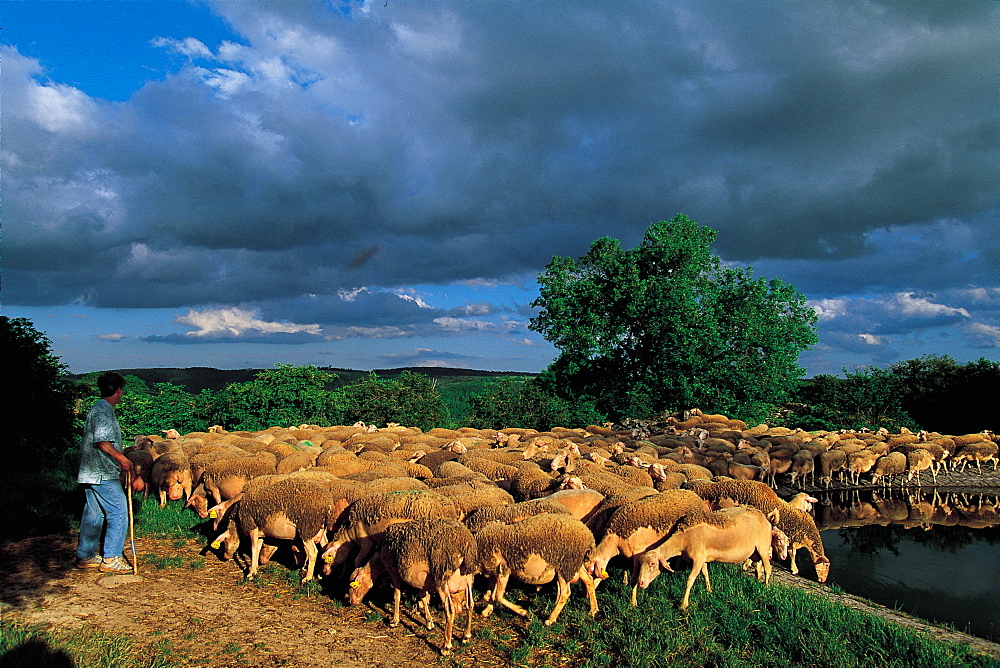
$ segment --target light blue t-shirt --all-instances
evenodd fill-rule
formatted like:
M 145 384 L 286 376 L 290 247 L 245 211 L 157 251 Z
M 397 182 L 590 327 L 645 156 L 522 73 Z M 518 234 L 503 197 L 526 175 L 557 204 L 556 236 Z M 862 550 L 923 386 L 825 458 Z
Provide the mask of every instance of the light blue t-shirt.
M 121 430 L 112 405 L 103 399 L 99 399 L 88 413 L 81 446 L 78 479 L 79 483 L 93 484 L 120 478 L 120 465 L 111 457 L 95 447 L 96 442 L 107 441 L 112 442 L 115 448 L 120 452 L 122 448 Z

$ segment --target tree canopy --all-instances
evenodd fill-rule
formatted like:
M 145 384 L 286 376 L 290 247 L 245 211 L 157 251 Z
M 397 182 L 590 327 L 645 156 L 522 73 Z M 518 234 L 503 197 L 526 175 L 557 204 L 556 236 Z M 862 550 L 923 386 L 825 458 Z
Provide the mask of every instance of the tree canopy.
M 539 277 L 540 295 L 532 304 L 541 310 L 530 325 L 562 352 L 543 376 L 562 395 L 592 400 L 599 410 L 613 418 L 648 417 L 665 411 L 699 407 L 755 420 L 763 419 L 772 406 L 785 401 L 804 371 L 798 364 L 798 354 L 816 342 L 816 315 L 799 291 L 778 279 L 754 279 L 752 269 L 726 266 L 710 251 L 717 232 L 682 215 L 650 225 L 639 247 L 624 250 L 617 239 L 599 238 L 583 258 L 554 257 Z

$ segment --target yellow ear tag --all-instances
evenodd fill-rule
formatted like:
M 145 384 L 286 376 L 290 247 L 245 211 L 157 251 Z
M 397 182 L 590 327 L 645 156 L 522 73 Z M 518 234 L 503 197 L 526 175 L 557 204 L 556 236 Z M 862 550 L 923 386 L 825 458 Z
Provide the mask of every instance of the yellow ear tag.
M 361 583 L 358 581 L 353 581 L 348 585 L 352 588 L 357 588 L 359 587 Z
M 217 549 L 222 546 L 220 541 L 214 541 L 210 544 L 212 548 Z
M 211 512 L 210 510 L 209 516 L 211 519 L 215 519 L 219 516 L 218 515 L 217 511 L 213 510 Z
M 328 563 L 330 563 L 334 560 L 332 555 L 325 555 L 324 557 L 323 555 L 323 560 Z
M 602 568 L 600 575 L 601 579 L 608 579 L 609 575 L 607 571 L 603 569 Z

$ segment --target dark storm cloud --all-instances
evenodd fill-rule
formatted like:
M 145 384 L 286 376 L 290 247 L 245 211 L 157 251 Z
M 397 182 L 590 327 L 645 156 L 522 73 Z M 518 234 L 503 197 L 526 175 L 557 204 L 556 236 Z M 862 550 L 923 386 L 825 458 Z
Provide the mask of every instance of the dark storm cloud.
M 4 131 L 5 297 L 13 304 L 59 304 L 75 300 L 101 307 L 258 307 L 263 322 L 315 323 L 317 331 L 211 330 L 201 336 L 309 339 L 365 332 L 461 331 L 487 323 L 509 333 L 521 331 L 531 309 L 519 306 L 520 323 L 469 312 L 451 312 L 378 289 L 535 275 L 555 255 L 581 256 L 595 238 L 610 234 L 633 246 L 649 223 L 682 212 L 720 231 L 717 250 L 729 260 L 754 263 L 763 275 L 782 275 L 816 299 L 874 291 L 886 294 L 995 286 L 1000 253 L 995 236 L 1000 130 L 996 116 L 996 3 L 965 3 L 955 12 L 919 3 L 467 3 L 374 3 L 335 13 L 319 3 L 214 3 L 241 42 L 201 45 L 167 34 L 156 43 L 188 58 L 183 69 L 113 105 L 44 78 L 43 64 L 4 50 Z M 928 325 L 899 312 L 882 333 Z M 372 288 L 349 303 L 342 295 L 361 286 Z M 875 316 L 862 312 L 851 326 L 867 325 Z

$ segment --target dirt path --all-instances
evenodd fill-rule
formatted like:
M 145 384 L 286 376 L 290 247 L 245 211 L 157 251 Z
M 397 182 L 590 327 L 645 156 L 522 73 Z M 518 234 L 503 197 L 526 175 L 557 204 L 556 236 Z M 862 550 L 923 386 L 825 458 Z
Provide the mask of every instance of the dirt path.
M 237 564 L 199 555 L 200 546 L 194 541 L 142 538 L 136 541 L 139 556 L 156 555 L 141 560 L 141 582 L 112 586 L 114 579 L 99 573 L 79 571 L 71 567 L 75 543 L 71 535 L 55 535 L 6 544 L 0 552 L 0 610 L 5 618 L 69 628 L 89 624 L 105 630 L 120 630 L 157 645 L 157 650 L 183 665 L 223 668 L 328 668 L 332 666 L 351 668 L 391 667 L 412 668 L 445 663 L 437 651 L 441 630 L 426 631 L 405 615 L 401 627 L 387 628 L 384 611 L 365 606 L 347 607 L 337 605 L 329 594 L 297 597 L 297 587 L 275 575 L 261 577 L 258 584 L 242 583 L 242 572 Z M 1000 645 L 933 625 L 846 594 L 835 594 L 826 587 L 775 568 L 775 579 L 788 586 L 804 587 L 856 608 L 864 609 L 902 625 L 919 629 L 941 639 L 966 643 L 978 651 L 1000 655 Z M 457 665 L 505 666 L 510 664 L 490 644 L 474 639 L 454 654 Z M 286 572 L 284 567 L 276 566 L 275 573 Z
M 440 630 L 426 631 L 404 615 L 401 627 L 388 628 L 381 613 L 366 606 L 340 607 L 327 595 L 296 597 L 298 586 L 264 574 L 258 584 L 242 583 L 242 572 L 237 564 L 199 555 L 200 546 L 193 541 L 136 539 L 138 555 L 156 555 L 155 563 L 168 566 L 159 570 L 140 559 L 140 582 L 114 585 L 114 578 L 99 573 L 72 568 L 75 543 L 72 536 L 59 535 L 31 539 L 5 545 L 0 556 L 0 604 L 4 618 L 64 627 L 92 624 L 102 629 L 124 631 L 144 641 L 160 643 L 159 650 L 185 665 L 203 665 L 218 668 L 253 667 L 318 668 L 422 667 L 439 662 Z M 478 665 L 502 665 L 502 661 L 488 645 L 474 641 L 459 656 Z

